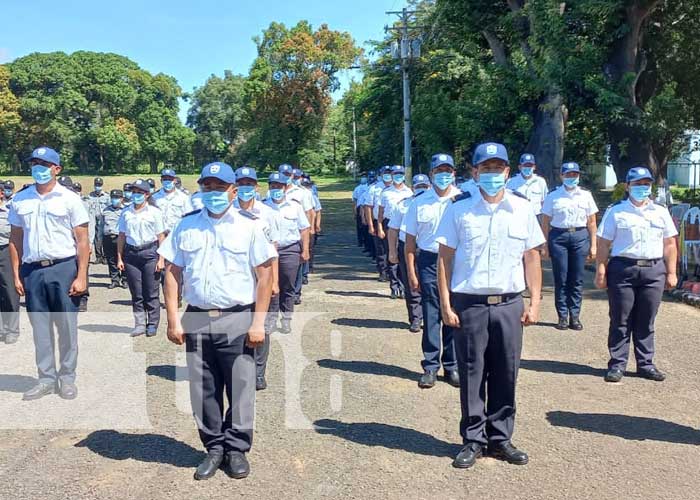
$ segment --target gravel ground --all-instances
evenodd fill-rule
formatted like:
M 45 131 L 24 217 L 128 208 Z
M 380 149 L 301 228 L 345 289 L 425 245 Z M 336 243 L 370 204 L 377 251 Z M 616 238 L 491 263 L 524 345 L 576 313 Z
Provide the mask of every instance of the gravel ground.
M 269 389 L 258 393 L 256 427 L 249 479 L 237 482 L 220 473 L 210 481 L 196 483 L 191 476 L 203 453 L 190 413 L 183 351 L 165 340 L 164 325 L 156 338 L 131 340 L 128 335 L 131 321 L 126 290 L 107 290 L 106 266 L 92 266 L 90 312 L 80 316 L 79 399 L 69 403 L 53 395 L 36 402 L 21 402 L 21 393 L 34 382 L 33 344 L 24 320 L 21 341 L 13 346 L 0 345 L 0 462 L 1 499 L 136 499 L 236 497 L 289 498 L 525 498 L 530 499 L 641 498 L 696 499 L 700 472 L 700 384 L 697 355 L 700 350 L 700 311 L 679 303 L 663 303 L 657 322 L 657 365 L 669 374 L 661 385 L 628 375 L 620 385 L 605 384 L 607 311 L 605 294 L 591 289 L 589 280 L 583 316 L 584 333 L 555 331 L 551 280 L 547 272 L 542 324 L 526 329 L 519 385 L 515 443 L 530 454 L 531 463 L 523 468 L 484 458 L 468 472 L 451 468 L 451 460 L 459 449 L 459 392 L 442 381 L 432 390 L 419 390 L 416 384 L 420 369 L 420 336 L 408 332 L 403 303 L 390 300 L 388 286 L 377 282 L 368 259 L 360 255 L 348 226 L 347 193 L 326 193 L 327 231 L 320 241 L 316 272 L 305 292 L 295 333 L 287 337 L 274 336 L 268 376 Z

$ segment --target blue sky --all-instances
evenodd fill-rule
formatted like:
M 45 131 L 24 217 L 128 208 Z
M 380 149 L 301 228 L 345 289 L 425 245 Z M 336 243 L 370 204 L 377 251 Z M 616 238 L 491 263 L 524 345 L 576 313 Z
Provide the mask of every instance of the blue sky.
M 175 76 L 183 90 L 191 91 L 193 87 L 202 85 L 210 74 L 222 75 L 225 68 L 245 75 L 256 55 L 255 46 L 251 39 L 274 21 L 284 22 L 288 26 L 306 18 L 314 27 L 326 22 L 333 29 L 350 32 L 359 45 L 370 39 L 382 39 L 384 26 L 395 20 L 384 11 L 400 9 L 406 3 L 402 0 L 352 0 L 347 2 L 332 0 L 255 0 L 251 1 L 229 0 L 122 0 L 116 1 L 94 0 L 2 0 L 3 29 L 0 33 L 0 64 L 34 52 L 90 50 L 101 52 L 113 52 L 127 56 L 152 73 L 162 72 Z M 355 72 L 349 71 L 340 76 L 345 86 Z M 48 30 L 34 29 L 42 25 L 50 26 Z M 181 118 L 186 110 L 181 109 Z

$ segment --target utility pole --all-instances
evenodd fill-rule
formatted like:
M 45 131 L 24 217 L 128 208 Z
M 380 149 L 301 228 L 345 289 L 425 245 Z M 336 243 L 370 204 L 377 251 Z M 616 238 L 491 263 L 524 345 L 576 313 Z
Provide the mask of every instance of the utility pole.
M 355 108 L 353 105 L 352 110 L 352 116 L 353 120 L 352 124 L 353 130 L 353 180 L 356 181 L 357 177 L 357 171 L 358 167 L 357 160 L 357 134 L 356 117 Z
M 400 59 L 402 75 L 403 101 L 404 141 L 404 167 L 406 170 L 406 178 L 412 179 L 411 125 L 411 112 L 410 89 L 409 68 L 411 60 L 420 57 L 420 39 L 411 39 L 409 36 L 409 28 L 416 29 L 417 27 L 409 25 L 414 21 L 414 17 L 417 11 L 411 11 L 404 7 L 401 11 L 391 11 L 385 12 L 389 15 L 398 15 L 401 21 L 401 25 L 396 27 L 388 27 L 385 29 L 400 33 L 400 41 L 396 50 L 394 50 L 394 57 Z

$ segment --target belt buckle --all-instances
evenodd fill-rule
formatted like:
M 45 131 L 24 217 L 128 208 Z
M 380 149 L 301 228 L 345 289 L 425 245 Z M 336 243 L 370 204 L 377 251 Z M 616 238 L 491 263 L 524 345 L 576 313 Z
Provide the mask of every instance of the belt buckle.
M 216 309 L 215 310 L 211 310 L 207 311 L 209 318 L 219 318 L 221 315 L 222 314 L 220 310 Z
M 637 266 L 642 267 L 651 267 L 651 262 L 647 260 L 637 260 Z
M 490 305 L 496 305 L 501 303 L 502 301 L 502 297 L 500 296 L 488 296 L 487 299 L 487 304 Z
M 42 260 L 41 259 L 40 264 L 43 267 L 47 267 L 51 265 L 52 261 L 50 260 Z
M 568 228 L 567 227 L 567 231 L 570 233 L 574 233 L 576 232 L 576 228 L 572 227 Z

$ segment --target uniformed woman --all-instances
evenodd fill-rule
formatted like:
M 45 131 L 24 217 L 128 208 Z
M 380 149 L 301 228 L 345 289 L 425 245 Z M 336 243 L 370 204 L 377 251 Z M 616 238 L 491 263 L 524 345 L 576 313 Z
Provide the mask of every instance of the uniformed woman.
M 583 326 L 580 320 L 585 262 L 586 258 L 595 259 L 596 251 L 596 214 L 598 210 L 590 192 L 579 187 L 580 175 L 580 166 L 574 162 L 564 163 L 561 169 L 562 185 L 547 195 L 542 206 L 542 217 L 543 231 L 549 242 L 543 252 L 551 257 L 555 288 L 555 306 L 559 317 L 556 329 L 563 330 L 569 329 L 582 330 Z
M 598 231 L 598 248 L 595 284 L 599 288 L 608 290 L 610 322 L 608 344 L 610 355 L 606 382 L 618 382 L 622 379 L 628 360 L 630 337 L 634 344 L 637 372 L 640 377 L 656 381 L 663 381 L 666 375 L 658 370 L 653 363 L 654 351 L 654 323 L 664 289 L 677 286 L 677 249 L 675 239 L 678 233 L 668 210 L 664 207 L 656 204 L 650 199 L 653 176 L 646 167 L 636 167 L 629 170 L 626 178 L 628 198 L 611 206 L 605 213 Z
M 132 308 L 135 318 L 135 327 L 131 334 L 133 337 L 145 334 L 150 337 L 156 335 L 160 319 L 160 307 L 159 292 L 160 272 L 164 267 L 164 259 L 158 255 L 157 250 L 165 235 L 164 221 L 160 210 L 147 201 L 146 197 L 151 189 L 146 181 L 139 179 L 131 185 L 133 204 L 123 210 L 118 222 L 119 234 L 117 245 L 117 265 L 120 271 L 126 271 L 127 279 L 132 298 Z

